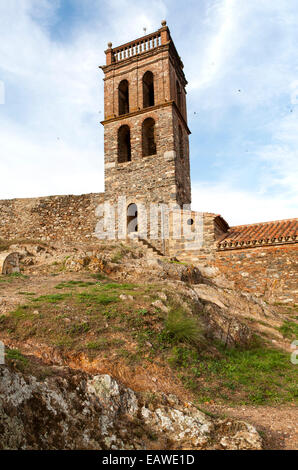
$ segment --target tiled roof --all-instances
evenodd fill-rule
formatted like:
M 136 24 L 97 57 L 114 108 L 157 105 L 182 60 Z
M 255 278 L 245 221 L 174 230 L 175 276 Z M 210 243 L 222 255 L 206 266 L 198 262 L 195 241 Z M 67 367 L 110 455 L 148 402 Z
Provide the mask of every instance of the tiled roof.
M 230 227 L 227 233 L 222 236 L 218 242 L 218 249 L 223 250 L 244 248 L 248 248 L 256 246 L 268 245 L 285 244 L 298 242 L 298 219 L 289 219 L 285 220 L 280 220 L 276 221 Z

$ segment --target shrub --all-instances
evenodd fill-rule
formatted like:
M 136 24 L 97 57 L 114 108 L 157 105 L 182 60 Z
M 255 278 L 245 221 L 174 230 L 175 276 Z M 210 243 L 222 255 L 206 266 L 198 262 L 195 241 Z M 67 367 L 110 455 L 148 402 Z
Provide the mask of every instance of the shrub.
M 202 335 L 201 328 L 196 318 L 188 317 L 186 313 L 180 308 L 176 309 L 172 309 L 169 313 L 165 323 L 165 329 L 167 333 L 172 339 L 175 342 L 182 342 L 196 344 L 202 340 Z

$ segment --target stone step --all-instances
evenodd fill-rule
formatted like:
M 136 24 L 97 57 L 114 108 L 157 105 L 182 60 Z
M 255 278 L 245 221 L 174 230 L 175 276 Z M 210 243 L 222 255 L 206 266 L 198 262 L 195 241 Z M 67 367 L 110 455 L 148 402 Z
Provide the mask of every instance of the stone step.
M 146 240 L 139 237 L 137 232 L 135 232 L 128 235 L 131 242 L 140 246 L 145 250 L 147 254 L 152 255 L 156 257 L 160 257 L 164 256 L 160 251 L 150 244 L 150 242 Z

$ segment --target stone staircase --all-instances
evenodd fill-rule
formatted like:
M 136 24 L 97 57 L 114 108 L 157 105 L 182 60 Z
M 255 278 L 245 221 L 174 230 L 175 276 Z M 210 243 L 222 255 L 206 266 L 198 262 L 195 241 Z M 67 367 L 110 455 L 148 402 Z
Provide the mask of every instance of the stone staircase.
M 129 234 L 129 238 L 130 242 L 141 247 L 145 251 L 146 255 L 150 258 L 162 257 L 165 255 L 163 253 L 151 244 L 148 240 L 144 239 L 139 236 L 138 232 L 133 232 Z

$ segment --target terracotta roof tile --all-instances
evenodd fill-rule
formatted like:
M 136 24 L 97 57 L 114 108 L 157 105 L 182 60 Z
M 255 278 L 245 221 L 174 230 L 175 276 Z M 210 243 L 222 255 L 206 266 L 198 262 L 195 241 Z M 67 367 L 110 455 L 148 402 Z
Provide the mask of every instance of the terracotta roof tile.
M 222 236 L 218 242 L 218 248 L 221 249 L 246 248 L 254 246 L 277 244 L 292 243 L 298 242 L 298 219 L 287 219 L 285 220 L 280 220 L 268 222 L 230 227 L 227 233 Z

